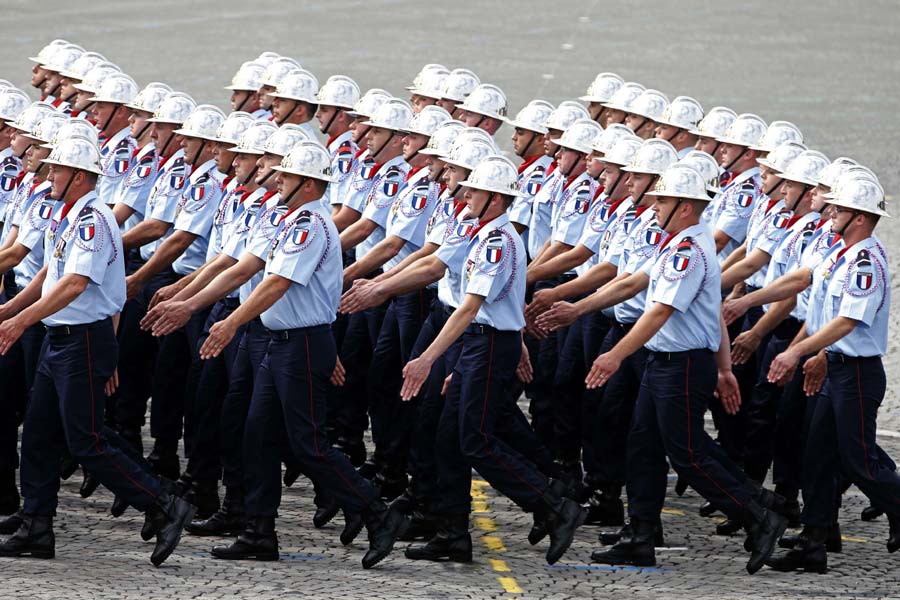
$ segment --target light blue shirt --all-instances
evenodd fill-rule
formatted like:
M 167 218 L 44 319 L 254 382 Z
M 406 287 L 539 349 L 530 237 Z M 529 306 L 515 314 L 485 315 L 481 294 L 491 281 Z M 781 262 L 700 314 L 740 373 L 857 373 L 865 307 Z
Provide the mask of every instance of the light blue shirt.
M 374 222 L 377 226 L 371 234 L 356 247 L 356 257 L 361 258 L 385 238 L 385 229 L 390 210 L 404 185 L 409 166 L 400 155 L 383 164 L 376 174 L 361 217 Z
M 369 196 L 376 179 L 376 174 L 379 169 L 375 161 L 369 154 L 368 149 L 362 149 L 354 157 L 344 200 L 342 203 L 361 214 L 364 210 Z
M 605 233 L 610 224 L 619 216 L 623 215 L 631 203 L 628 198 L 624 198 L 619 201 L 614 201 L 606 195 L 602 195 L 592 205 L 588 213 L 579 244 L 590 250 L 593 254 L 587 261 L 575 269 L 577 274 L 581 275 L 600 262 L 601 248 Z
M 238 261 L 245 250 L 253 227 L 256 222 L 260 212 L 271 198 L 277 195 L 277 191 L 269 191 L 261 186 L 251 193 L 243 195 L 234 211 L 230 222 L 224 233 L 224 241 L 222 252 Z
M 24 213 L 24 209 L 35 184 L 35 173 L 25 173 L 20 183 L 18 184 L 10 198 L 7 208 L 2 233 L 2 240 L 5 241 L 9 235 L 12 226 L 19 227 L 22 217 Z
M 627 238 L 620 259 L 617 270 L 618 275 L 639 273 L 646 263 L 654 261 L 667 234 L 659 228 L 654 212 L 648 206 L 628 227 Z M 646 304 L 646 289 L 613 307 L 613 316 L 620 323 L 634 323 L 643 314 Z
M 443 242 L 447 234 L 447 228 L 452 225 L 455 220 L 457 212 L 457 206 L 455 198 L 451 196 L 449 190 L 444 189 L 439 196 L 438 200 L 428 219 L 426 226 L 426 242 L 440 246 Z
M 211 159 L 193 171 L 177 206 L 174 229 L 188 232 L 197 236 L 180 257 L 174 261 L 172 268 L 178 275 L 188 275 L 205 263 L 214 217 L 222 196 L 222 175 L 215 169 L 215 161 Z
M 390 212 L 386 228 L 386 235 L 399 237 L 405 241 L 397 255 L 387 261 L 385 269 L 393 268 L 408 256 L 422 247 L 426 240 L 426 233 L 429 221 L 438 204 L 438 198 L 441 192 L 441 185 L 437 182 L 428 180 L 430 173 L 428 168 L 422 168 L 414 177 L 409 180 L 393 205 Z
M 884 356 L 887 346 L 891 292 L 890 276 L 883 249 L 876 238 L 870 237 L 847 248 L 842 242 L 833 246 L 823 262 L 813 273 L 813 281 L 807 321 L 807 331 L 811 336 L 837 317 L 854 319 L 857 323 L 852 331 L 826 349 L 830 351 L 856 357 Z
M 120 203 L 133 209 L 134 213 L 129 217 L 123 225 L 123 231 L 127 231 L 143 220 L 147 207 L 147 200 L 159 172 L 159 159 L 154 142 L 150 142 L 139 149 L 130 165 L 127 173 L 119 179 L 114 191 L 112 205 Z
M 78 199 L 62 219 L 64 206 L 61 202 L 56 208 L 45 239 L 44 252 L 48 270 L 42 289 L 42 296 L 53 294 L 57 283 L 64 275 L 75 274 L 88 278 L 88 284 L 84 291 L 64 308 L 42 321 L 49 326 L 89 324 L 112 316 L 121 311 L 126 299 L 125 274 L 121 233 L 110 208 L 97 197 L 96 192 L 92 191 Z
M 811 212 L 799 218 L 789 228 L 786 234 L 773 251 L 767 269 L 763 287 L 767 286 L 799 265 L 801 255 L 812 238 L 817 232 L 816 227 L 820 217 L 819 213 Z M 804 300 L 802 311 L 800 307 L 800 298 L 802 294 L 798 294 L 797 305 L 790 314 L 802 321 L 805 317 L 806 303 Z M 764 310 L 768 310 L 768 305 L 765 305 Z
M 719 255 L 720 264 L 739 246 L 743 243 L 747 235 L 749 219 L 757 203 L 762 196 L 761 180 L 758 166 L 743 172 L 725 187 L 716 205 L 716 212 L 711 216 L 712 230 L 720 230 L 731 238 Z
M 560 242 L 573 247 L 578 243 L 587 220 L 587 216 L 595 196 L 596 188 L 596 183 L 585 171 L 572 181 L 563 186 L 559 199 L 555 206 L 556 209 L 553 214 L 552 238 L 553 242 Z
M 246 189 L 241 187 L 235 178 L 231 178 L 223 188 L 221 198 L 213 216 L 212 226 L 206 256 L 206 261 L 211 260 L 223 252 L 228 234 L 232 228 L 235 214 L 239 209 Z
M 798 258 L 785 271 L 791 271 L 803 267 L 808 268 L 814 272 L 822 263 L 834 244 L 839 242 L 839 237 L 831 231 L 831 221 L 829 219 L 819 225 L 810 237 Z M 807 286 L 797 297 L 797 304 L 791 315 L 802 321 L 807 320 L 808 310 L 808 304 L 811 293 L 811 286 Z
M 283 219 L 288 211 L 286 206 L 280 203 L 280 197 L 277 193 L 266 201 L 257 214 L 248 233 L 245 251 L 266 262 L 276 235 Z M 245 302 L 255 288 L 264 279 L 264 271 L 260 270 L 239 288 L 239 296 L 241 303 Z
M 468 248 L 468 242 L 478 223 L 476 218 L 468 218 L 465 210 L 448 222 L 445 228 L 445 236 L 435 255 L 439 259 L 447 266 L 444 276 L 438 281 L 438 298 L 445 305 L 455 309 L 460 306 L 463 297 L 461 281 Z
M 545 183 L 548 170 L 553 161 L 552 157 L 542 154 L 523 162 L 519 168 L 518 185 L 521 196 L 516 197 L 508 211 L 511 222 L 521 225 L 526 228 L 521 235 L 527 249 L 529 245 L 529 228 L 532 217 L 534 199 Z
M 331 174 L 337 180 L 328 184 L 324 200 L 330 205 L 336 205 L 343 204 L 347 197 L 350 186 L 355 157 L 359 150 L 357 145 L 353 141 L 353 136 L 350 130 L 328 141 L 327 149 L 331 156 Z
M 649 350 L 660 352 L 676 352 L 700 349 L 718 350 L 721 336 L 720 320 L 721 300 L 721 272 L 717 262 L 715 244 L 706 226 L 699 224 L 687 228 L 671 238 L 658 254 L 656 259 L 645 263 L 643 271 L 650 276 L 645 312 L 651 309 L 655 303 L 665 304 L 675 309 L 661 328 L 646 345 Z
M 184 151 L 180 148 L 173 155 L 163 162 L 152 186 L 146 205 L 145 219 L 151 218 L 170 224 L 174 223 L 181 196 L 187 184 L 189 168 L 184 161 Z M 149 243 L 141 247 L 141 255 L 144 260 L 148 260 L 159 246 L 171 233 L 171 228 L 160 239 Z
M 780 243 L 787 233 L 794 213 L 787 208 L 782 200 L 777 201 L 767 213 L 766 208 L 770 200 L 763 195 L 758 202 L 750 221 L 745 242 L 747 255 L 758 249 L 765 253 L 771 258 Z M 756 288 L 762 287 L 765 283 L 768 266 L 767 262 L 745 280 L 747 285 Z
M 12 154 L 11 148 L 6 148 L 0 151 L 0 221 L 5 221 L 8 209 L 16 192 L 18 185 L 18 178 L 22 170 L 22 163 L 20 159 Z
M 525 327 L 524 306 L 526 286 L 526 267 L 527 263 L 524 244 L 509 220 L 508 215 L 504 213 L 481 227 L 467 243 L 467 253 L 461 281 L 461 296 L 472 294 L 484 297 L 484 302 L 472 322 L 490 326 L 502 331 L 519 331 Z
M 342 255 L 338 231 L 330 218 L 330 205 L 326 205 L 320 200 L 300 207 L 288 215 L 281 224 L 266 265 L 265 276 L 276 275 L 289 279 L 292 284 L 281 298 L 270 308 L 260 315 L 264 326 L 271 330 L 284 330 L 332 323 L 335 319 L 343 284 Z
M 554 206 L 562 189 L 565 178 L 555 166 L 550 166 L 544 183 L 535 194 L 532 200 L 532 209 L 531 220 L 528 226 L 529 233 L 528 240 L 528 254 L 531 259 L 535 259 L 545 244 L 551 238 Z
M 99 198 L 105 203 L 111 205 L 115 202 L 116 189 L 120 181 L 130 169 L 137 149 L 137 144 L 130 134 L 130 127 L 126 126 L 103 143 L 100 152 L 100 164 L 103 175 L 98 178 L 96 189 Z
M 42 182 L 31 194 L 24 207 L 24 214 L 19 225 L 19 229 L 15 243 L 20 244 L 29 250 L 28 254 L 13 268 L 16 286 L 20 289 L 26 287 L 34 278 L 44 265 L 44 238 L 52 217 L 54 210 L 60 203 L 48 196 L 52 185 L 48 182 Z

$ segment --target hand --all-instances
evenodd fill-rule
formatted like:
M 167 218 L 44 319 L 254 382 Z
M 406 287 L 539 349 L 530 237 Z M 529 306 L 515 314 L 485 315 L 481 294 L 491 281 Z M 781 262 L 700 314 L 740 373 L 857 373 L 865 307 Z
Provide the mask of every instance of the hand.
M 174 297 L 180 290 L 179 284 L 170 284 L 172 285 L 165 286 L 159 289 L 153 296 L 149 305 L 150 310 L 158 304 Z
M 117 369 L 115 369 L 112 375 L 105 385 L 105 392 L 108 397 L 113 395 L 118 388 L 119 384 L 119 381 Z
M 21 336 L 25 329 L 24 323 L 17 317 L 12 317 L 0 324 L 0 355 L 6 355 L 11 347 Z
M 573 303 L 562 301 L 553 304 L 551 309 L 537 318 L 537 325 L 541 328 L 548 331 L 553 331 L 569 325 L 575 322 L 581 314 Z
M 432 362 L 421 356 L 408 362 L 403 370 L 403 375 L 404 379 L 401 391 L 401 399 L 404 401 L 412 400 L 419 392 L 422 386 L 428 377 L 432 366 Z
M 136 275 L 126 276 L 126 297 L 128 301 L 135 298 L 140 291 L 144 283 L 135 276 Z
M 741 399 L 739 385 L 732 371 L 730 370 L 718 371 L 718 378 L 715 396 L 719 398 L 726 413 L 730 415 L 734 415 L 738 413 L 741 405 Z
M 451 372 L 445 379 L 442 385 L 441 395 L 446 396 L 453 378 L 453 373 Z
M 804 393 L 808 396 L 813 396 L 820 392 L 827 374 L 827 360 L 823 351 L 809 359 L 803 364 L 804 382 Z
M 554 292 L 554 289 L 543 289 L 534 293 L 532 302 L 526 306 L 525 313 L 527 317 L 533 320 L 548 310 L 556 300 Z
M 330 379 L 332 385 L 339 387 L 344 385 L 346 378 L 346 372 L 344 367 L 341 362 L 339 357 L 337 357 L 335 367 Z
M 797 367 L 800 358 L 792 348 L 788 349 L 776 356 L 770 366 L 768 377 L 769 382 L 782 386 L 791 379 Z
M 216 357 L 221 353 L 234 337 L 236 333 L 236 327 L 226 318 L 213 324 L 207 337 L 199 351 L 200 358 L 204 360 Z
M 585 381 L 588 389 L 595 389 L 603 386 L 616 371 L 620 368 L 622 360 L 612 352 L 608 352 L 599 356 L 593 363 Z
M 525 329 L 527 334 L 534 338 L 538 340 L 545 340 L 548 336 L 548 332 L 541 328 L 536 325 L 535 321 L 531 319 L 525 314 Z
M 169 300 L 160 304 L 150 312 L 160 311 L 152 324 L 152 332 L 154 336 L 159 337 L 167 335 L 184 326 L 190 319 L 193 313 L 186 301 L 177 301 Z M 145 320 L 151 317 L 149 312 Z M 142 320 L 142 328 L 146 329 Z
M 751 329 L 743 332 L 737 336 L 732 344 L 732 348 L 731 353 L 732 363 L 738 365 L 746 363 L 753 355 L 761 342 L 761 337 Z
M 1 323 L 14 316 L 15 313 L 9 308 L 9 303 L 4 303 L 6 304 L 0 305 L 0 323 Z
M 387 295 L 381 291 L 381 287 L 378 283 L 368 280 L 356 280 L 352 288 L 343 294 L 338 311 L 345 314 L 351 314 L 360 312 L 368 308 L 378 306 L 387 300 Z
M 533 379 L 533 370 L 530 359 L 529 352 L 526 345 L 523 342 L 521 356 L 516 371 L 517 377 L 521 383 L 526 384 L 530 383 Z
M 730 325 L 739 319 L 747 312 L 748 308 L 745 304 L 744 297 L 739 298 L 729 299 L 723 302 L 722 312 L 726 325 Z

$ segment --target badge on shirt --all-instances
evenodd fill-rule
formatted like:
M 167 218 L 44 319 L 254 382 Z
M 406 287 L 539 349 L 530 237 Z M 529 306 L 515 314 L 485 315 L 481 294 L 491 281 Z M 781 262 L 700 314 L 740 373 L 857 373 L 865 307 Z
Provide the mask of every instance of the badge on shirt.
M 346 175 L 350 172 L 352 164 L 354 151 L 352 146 L 349 141 L 345 141 L 337 150 L 336 155 L 336 171 L 342 176 Z
M 788 210 L 782 210 L 776 214 L 773 218 L 773 226 L 777 229 L 782 229 L 786 228 L 790 220 L 793 215 L 792 211 Z
M 318 232 L 317 216 L 309 211 L 301 211 L 294 221 L 289 225 L 290 229 L 285 238 L 287 240 L 283 247 L 283 252 L 288 255 L 297 253 L 307 248 L 316 236 Z
M 686 277 L 689 273 L 693 271 L 693 266 L 696 262 L 694 259 L 694 250 L 692 238 L 688 237 L 680 241 L 676 247 L 672 250 L 670 259 L 665 263 L 672 268 L 663 268 L 662 273 L 664 278 L 669 281 L 676 281 Z
M 184 187 L 186 180 L 186 171 L 183 157 L 179 157 L 174 163 L 170 172 L 169 184 L 172 189 L 176 190 L 180 190 Z
M 528 174 L 523 186 L 522 191 L 531 196 L 537 195 L 543 185 L 545 177 L 545 170 L 543 166 L 538 166 L 529 174 Z
M 122 175 L 127 171 L 132 157 L 132 153 L 130 147 L 128 147 L 126 141 L 126 145 L 123 149 L 121 142 L 116 150 L 113 162 L 113 170 L 116 175 Z
M 399 190 L 403 177 L 402 173 L 398 167 L 391 167 L 384 175 L 381 188 L 384 195 L 393 198 Z
M 457 227 L 455 231 L 457 237 L 461 239 L 468 239 L 474 227 L 473 222 L 461 222 Z
M 495 231 L 487 239 L 486 256 L 487 262 L 493 264 L 499 263 L 501 261 L 503 254 L 503 238 L 499 231 Z
M 42 200 L 38 208 L 37 213 L 40 219 L 45 220 L 50 218 L 55 201 L 51 199 L 49 200 Z
M 430 188 L 429 184 L 426 182 L 416 186 L 410 197 L 410 205 L 413 210 L 418 212 L 422 210 L 426 207 Z
M 0 191 L 6 192 L 10 192 L 15 188 L 20 168 L 17 161 L 14 157 L 7 157 L 0 165 Z
M 644 238 L 647 245 L 656 247 L 661 241 L 663 237 L 663 231 L 655 226 L 650 226 L 645 232 Z
M 364 180 L 371 180 L 375 174 L 376 170 L 376 162 L 370 157 L 366 157 L 363 161 L 360 170 L 360 178 Z
M 855 297 L 864 297 L 874 292 L 877 288 L 877 282 L 875 270 L 870 254 L 868 250 L 861 250 L 857 255 L 855 260 L 848 269 L 848 274 L 847 281 L 845 286 L 847 293 Z
M 78 221 L 75 225 L 76 231 L 75 241 L 77 246 L 85 251 L 96 252 L 102 249 L 104 241 L 103 232 L 98 230 L 100 217 L 93 208 L 88 207 L 82 211 Z

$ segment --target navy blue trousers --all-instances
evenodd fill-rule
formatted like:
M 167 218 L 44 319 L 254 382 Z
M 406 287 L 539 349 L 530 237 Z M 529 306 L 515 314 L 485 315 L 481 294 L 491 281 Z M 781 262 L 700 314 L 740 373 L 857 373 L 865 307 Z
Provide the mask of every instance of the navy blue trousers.
M 726 464 L 729 460 L 724 452 L 720 451 L 704 429 L 704 413 L 713 397 L 717 382 L 717 371 L 713 353 L 706 349 L 678 353 L 649 353 L 628 439 L 627 478 L 628 510 L 631 517 L 646 521 L 656 521 L 664 505 L 668 474 L 667 456 L 678 475 L 686 479 L 689 485 L 717 508 L 730 517 L 747 522 L 760 518 L 763 510 L 752 499 L 750 491 L 736 466 Z
M 887 383 L 881 357 L 857 358 L 829 354 L 828 377 L 813 409 L 804 456 L 803 493 L 804 500 L 803 523 L 810 526 L 827 527 L 833 522 L 838 480 L 841 475 L 847 478 L 869 498 L 873 505 L 895 518 L 900 517 L 900 478 L 876 441 L 877 411 L 883 399 Z
M 325 428 L 330 378 L 336 362 L 336 350 L 329 324 L 314 327 L 272 333 L 273 337 L 257 373 L 244 436 L 244 462 L 247 485 L 245 501 L 247 514 L 252 517 L 275 517 L 281 499 L 281 446 L 279 441 L 285 433 L 292 451 L 304 471 L 347 512 L 361 513 L 376 506 L 378 497 L 372 485 L 360 476 L 346 457 L 331 446 Z
M 149 507 L 161 491 L 158 479 L 141 463 L 135 460 L 118 445 L 109 442 L 116 434 L 103 424 L 106 398 L 104 388 L 115 368 L 117 359 L 117 343 L 111 320 L 107 319 L 87 325 L 50 328 L 45 339 L 23 430 L 21 479 L 27 514 L 54 515 L 59 487 L 59 461 L 65 449 L 89 472 L 116 495 L 142 511 Z
M 0 470 L 11 470 L 19 467 L 18 452 L 18 428 L 23 418 L 36 374 L 41 349 L 46 330 L 42 323 L 38 323 L 25 330 L 19 340 L 13 344 L 5 356 L 0 356 L 0 432 Z

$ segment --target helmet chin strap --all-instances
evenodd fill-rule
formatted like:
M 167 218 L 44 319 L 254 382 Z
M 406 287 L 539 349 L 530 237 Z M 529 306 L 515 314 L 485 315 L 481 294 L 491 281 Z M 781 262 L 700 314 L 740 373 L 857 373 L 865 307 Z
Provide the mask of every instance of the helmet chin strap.
M 745 147 L 735 158 L 722 168 L 727 172 L 730 172 L 735 163 L 743 157 L 749 149 Z M 718 144 L 717 147 L 718 150 Z
M 282 203 L 286 205 L 290 203 L 295 194 L 300 190 L 309 178 L 302 176 L 299 183 L 292 192 L 282 199 Z
M 28 150 L 33 144 L 29 143 L 21 153 L 17 155 L 17 158 L 22 159 L 23 159 Z
M 205 147 L 206 143 L 207 143 L 205 139 L 199 138 L 201 139 L 201 143 L 191 163 L 193 167 L 197 161 L 199 161 Z
M 447 166 L 443 166 L 433 178 L 432 176 L 432 181 L 440 182 L 441 178 L 444 174 L 446 172 Z
M 764 190 L 765 195 L 771 198 L 774 193 L 781 187 L 784 181 L 782 178 L 776 185 L 775 185 L 769 190 Z
M 839 232 L 835 232 L 840 236 L 843 237 L 845 232 L 849 225 L 855 218 L 857 215 L 861 214 L 860 211 L 853 210 L 853 214 L 849 220 L 842 226 Z
M 255 166 L 244 180 L 240 182 L 242 186 L 243 185 L 246 185 L 253 179 L 255 175 L 258 171 L 258 166 Z
M 80 169 L 73 169 L 72 175 L 70 179 L 65 186 L 58 200 L 64 201 L 69 190 L 74 180 Z
M 803 190 L 794 203 L 792 207 L 790 207 L 791 212 L 796 211 L 797 207 L 802 199 L 808 192 L 812 186 L 807 184 L 803 184 Z
M 121 107 L 121 104 L 115 103 L 115 107 L 106 120 L 106 121 L 99 129 L 104 132 L 111 122 L 113 118 L 118 111 Z
M 292 116 L 299 106 L 301 102 L 291 99 L 294 104 L 293 108 L 289 111 L 283 119 L 277 122 L 279 126 L 283 125 Z
M 480 115 L 479 113 L 479 120 L 478 120 L 473 127 L 479 127 L 486 117 L 485 115 Z
M 524 158 L 527 154 L 528 149 L 530 148 L 536 137 L 536 132 L 528 130 L 529 134 L 531 135 L 531 139 L 529 140 L 528 144 L 524 146 L 523 150 L 520 152 L 516 152 L 516 155 L 520 157 L 520 158 Z
M 658 174 L 652 179 L 641 193 L 637 198 L 633 200 L 635 206 L 639 206 L 647 193 L 653 186 L 659 178 Z
M 235 108 L 235 112 L 240 111 L 241 111 L 246 104 L 249 100 L 252 95 L 253 92 L 252 92 L 248 90 L 238 90 L 244 92 L 245 92 L 246 95 L 243 101 Z
M 377 160 L 378 155 L 379 155 L 395 136 L 397 132 L 391 129 L 390 131 L 390 135 L 384 143 L 379 147 L 377 151 L 373 152 L 372 155 L 373 159 Z
M 677 211 L 684 199 L 682 198 L 678 198 L 675 205 L 663 223 L 660 228 L 664 231 L 666 231 L 669 224 L 676 211 Z
M 327 135 L 330 135 L 329 130 L 341 109 L 337 107 L 333 107 L 334 111 L 332 115 L 325 126 L 322 128 L 322 132 Z
M 579 152 L 580 158 L 574 161 L 567 171 L 563 172 L 564 177 L 568 178 L 577 165 L 582 159 L 584 156 L 584 154 Z
M 174 133 L 170 133 L 169 137 L 162 149 L 159 150 L 160 157 L 161 156 L 166 156 L 166 151 L 168 148 L 171 142 L 174 138 L 175 137 Z
M 495 192 L 491 192 L 488 198 L 478 216 L 478 220 L 481 221 L 490 204 L 493 199 Z

